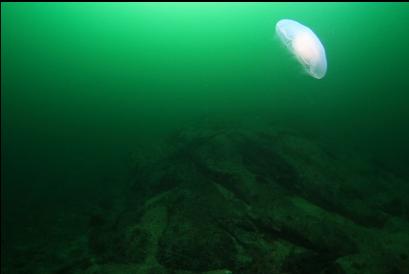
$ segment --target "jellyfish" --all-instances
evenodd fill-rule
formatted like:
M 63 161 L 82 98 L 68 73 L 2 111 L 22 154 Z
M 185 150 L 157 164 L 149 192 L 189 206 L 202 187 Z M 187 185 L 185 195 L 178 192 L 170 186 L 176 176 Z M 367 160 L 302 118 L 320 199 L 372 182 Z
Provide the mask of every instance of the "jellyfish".
M 277 22 L 276 27 L 276 32 L 280 39 L 303 66 L 306 72 L 313 77 L 317 79 L 321 79 L 325 76 L 327 69 L 327 61 L 324 47 L 314 32 L 309 28 L 293 20 L 284 19 Z

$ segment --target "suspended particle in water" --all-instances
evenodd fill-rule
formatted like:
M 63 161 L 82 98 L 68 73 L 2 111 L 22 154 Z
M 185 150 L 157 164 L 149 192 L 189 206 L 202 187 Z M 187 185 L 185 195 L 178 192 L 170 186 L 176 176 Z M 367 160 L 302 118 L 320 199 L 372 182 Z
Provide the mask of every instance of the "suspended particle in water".
M 284 19 L 277 22 L 276 27 L 276 32 L 279 38 L 303 66 L 307 73 L 316 79 L 320 79 L 325 76 L 327 69 L 327 63 L 325 50 L 321 42 L 314 32 L 309 28 L 293 20 L 288 19 Z

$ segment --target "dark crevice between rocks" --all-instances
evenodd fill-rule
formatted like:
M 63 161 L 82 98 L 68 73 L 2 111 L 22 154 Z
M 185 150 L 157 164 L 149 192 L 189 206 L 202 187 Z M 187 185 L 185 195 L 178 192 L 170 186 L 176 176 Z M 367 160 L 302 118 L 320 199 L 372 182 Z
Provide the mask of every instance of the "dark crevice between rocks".
M 252 220 L 259 230 L 259 231 L 275 238 L 284 240 L 296 246 L 302 247 L 315 253 L 323 256 L 330 261 L 334 261 L 338 258 L 344 256 L 356 253 L 357 249 L 356 245 L 349 239 L 341 236 L 337 237 L 333 244 L 321 242 L 318 238 L 317 241 L 312 241 L 304 236 L 300 232 L 290 228 L 291 227 L 276 227 L 270 224 L 258 219 L 252 219 Z
M 83 271 L 93 265 L 93 263 L 90 257 L 84 257 L 86 258 L 81 258 L 71 262 L 59 268 L 55 271 L 54 270 L 53 274 L 67 274 L 74 273 L 77 271 Z
M 239 179 L 237 178 L 232 174 L 230 174 L 226 172 L 217 171 L 209 168 L 205 165 L 203 164 L 199 161 L 195 161 L 195 165 L 199 172 L 204 176 L 217 183 L 221 185 L 236 195 L 236 197 L 248 205 L 250 202 L 250 197 L 248 197 L 248 193 L 244 193 L 239 187 L 241 185 L 237 183 Z
M 285 261 L 282 267 L 282 271 L 285 273 L 296 274 L 343 274 L 344 272 L 340 266 L 335 262 L 335 258 L 330 254 L 321 253 L 317 253 L 313 251 L 308 251 L 298 254 L 290 255 Z
M 246 167 L 260 178 L 268 178 L 280 185 L 289 191 L 292 192 L 298 193 L 300 188 L 300 179 L 295 169 L 284 159 L 269 147 L 248 141 L 246 141 L 241 143 L 239 148 L 243 158 L 243 162 Z
M 277 239 L 282 239 L 295 245 L 307 249 L 315 251 L 319 253 L 328 251 L 323 249 L 319 247 L 306 238 L 295 231 L 291 231 L 290 229 L 283 230 L 283 229 L 278 227 L 274 227 L 268 224 L 266 224 L 262 221 L 253 218 L 253 221 L 262 233 L 264 233 Z
M 350 209 L 335 203 L 340 199 L 331 199 L 328 194 L 326 197 L 325 193 L 319 193 L 318 190 L 315 194 L 311 191 L 306 194 L 303 197 L 307 200 L 330 212 L 335 213 L 353 222 L 358 225 L 366 227 L 374 227 L 381 228 L 385 223 L 388 216 L 377 210 L 368 208 L 361 208 L 359 214 L 352 208 Z
M 386 216 L 381 214 L 377 211 L 372 214 L 368 208 L 367 213 L 362 214 L 358 214 L 347 208 L 336 203 L 340 199 L 331 199 L 331 195 L 324 193 L 318 189 L 311 192 L 303 186 L 307 183 L 301 181 L 302 179 L 298 174 L 296 169 L 270 147 L 254 143 L 255 142 L 245 141 L 240 146 L 240 150 L 243 156 L 243 163 L 250 171 L 256 175 L 257 182 L 264 183 L 271 181 L 278 184 L 289 192 L 300 196 L 326 210 L 340 215 L 360 225 L 368 227 L 382 227 L 386 220 Z
M 213 219 L 215 224 L 216 223 L 220 229 L 224 231 L 227 234 L 233 239 L 235 240 L 237 244 L 244 248 L 248 248 L 249 247 L 248 244 L 241 240 L 240 237 L 238 237 L 231 227 L 234 227 L 242 229 L 248 232 L 253 232 L 254 234 L 256 228 L 254 227 L 250 228 L 247 226 L 242 226 L 237 224 L 237 222 L 236 222 L 233 224 L 226 224 L 226 222 L 224 222 L 215 218 Z

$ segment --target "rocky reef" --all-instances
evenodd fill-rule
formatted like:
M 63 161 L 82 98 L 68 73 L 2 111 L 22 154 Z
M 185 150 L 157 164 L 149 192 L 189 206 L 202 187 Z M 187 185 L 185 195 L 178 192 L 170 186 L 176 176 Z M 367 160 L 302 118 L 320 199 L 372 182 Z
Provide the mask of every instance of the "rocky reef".
M 351 152 L 333 150 L 328 146 L 296 132 L 270 127 L 257 128 L 197 126 L 184 129 L 173 134 L 159 148 L 146 150 L 134 154 L 129 184 L 114 208 L 100 208 L 91 215 L 86 240 L 80 242 L 87 251 L 72 255 L 64 267 L 56 266 L 47 273 L 90 273 L 203 274 L 241 273 L 247 274 L 409 274 L 409 183 Z

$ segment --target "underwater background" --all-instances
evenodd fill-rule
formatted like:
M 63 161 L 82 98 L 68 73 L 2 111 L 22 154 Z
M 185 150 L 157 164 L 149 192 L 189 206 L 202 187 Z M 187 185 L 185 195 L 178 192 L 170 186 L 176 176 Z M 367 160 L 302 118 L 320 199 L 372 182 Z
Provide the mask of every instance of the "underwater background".
M 409 3 L 1 3 L 1 273 L 288 273 L 409 273 L 409 36 Z M 326 50 L 328 69 L 326 76 L 319 80 L 310 77 L 280 42 L 275 32 L 275 23 L 284 18 L 296 20 L 308 26 L 318 35 Z

